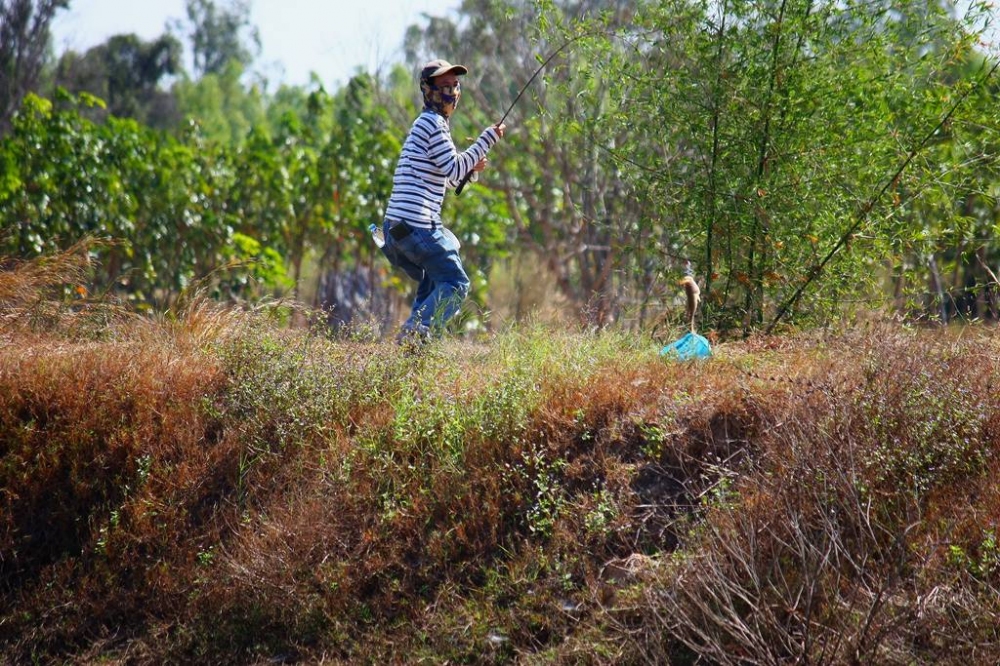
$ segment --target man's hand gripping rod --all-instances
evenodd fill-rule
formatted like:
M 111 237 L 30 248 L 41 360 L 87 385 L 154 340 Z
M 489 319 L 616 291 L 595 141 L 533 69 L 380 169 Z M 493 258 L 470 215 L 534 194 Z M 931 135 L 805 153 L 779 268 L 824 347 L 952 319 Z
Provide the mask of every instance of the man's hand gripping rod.
M 590 33 L 583 33 L 568 40 L 546 58 L 520 90 L 499 121 L 493 126 L 495 127 L 503 124 L 506 118 L 518 102 L 526 90 L 549 63 L 561 52 L 574 42 L 588 35 Z M 470 171 L 460 182 L 456 190 L 456 195 L 460 195 L 474 172 Z

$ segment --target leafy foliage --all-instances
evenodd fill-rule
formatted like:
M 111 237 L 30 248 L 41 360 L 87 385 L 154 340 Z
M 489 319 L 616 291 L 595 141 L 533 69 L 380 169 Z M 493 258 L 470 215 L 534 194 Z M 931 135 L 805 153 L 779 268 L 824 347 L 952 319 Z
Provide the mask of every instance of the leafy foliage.
M 58 109 L 42 98 L 30 97 L 0 149 L 18 166 L 10 187 L 0 195 L 5 233 L 3 240 L 10 255 L 28 258 L 70 246 L 86 236 L 114 241 L 107 250 L 98 254 L 93 287 L 98 293 L 110 289 L 143 303 L 168 302 L 197 278 L 221 266 L 235 228 L 218 193 L 230 189 L 233 175 L 224 155 L 203 144 L 197 151 L 197 134 L 190 146 L 143 127 L 134 121 L 112 118 L 100 125 L 85 119 L 72 108 Z M 86 94 L 79 101 L 84 104 L 101 103 Z M 73 100 L 65 96 L 62 101 L 71 108 Z
M 160 88 L 162 79 L 181 72 L 181 43 L 168 34 L 148 43 L 133 34 L 114 35 L 105 43 L 92 48 L 82 55 L 71 51 L 64 52 L 55 66 L 54 85 L 64 87 L 72 94 L 90 93 L 106 101 L 106 106 L 89 108 L 85 113 L 93 120 L 102 120 L 110 114 L 119 117 L 133 118 L 151 127 L 165 129 L 176 126 L 179 122 L 173 96 Z
M 703 286 L 704 325 L 725 335 L 820 322 L 886 303 L 887 286 L 896 310 L 917 318 L 994 317 L 998 311 L 995 249 L 997 157 L 994 62 L 980 50 L 989 7 L 977 2 L 959 19 L 937 3 L 824 3 L 735 0 L 716 5 L 678 0 L 644 3 L 515 1 L 465 3 L 455 18 L 431 17 L 406 33 L 407 64 L 378 76 L 362 73 L 332 93 L 315 80 L 307 89 L 284 87 L 271 94 L 250 69 L 255 39 L 245 3 L 188 2 L 187 35 L 200 55 L 195 79 L 177 71 L 178 38 L 169 35 L 148 44 L 122 34 L 81 57 L 67 55 L 60 70 L 77 99 L 55 91 L 52 113 L 32 99 L 22 110 L 17 133 L 0 143 L 0 214 L 5 224 L 0 246 L 22 259 L 93 236 L 114 240 L 97 251 L 97 287 L 146 304 L 170 303 L 192 285 L 209 285 L 215 295 L 251 299 L 288 293 L 327 310 L 334 325 L 368 316 L 387 325 L 410 285 L 382 261 L 364 229 L 381 218 L 395 157 L 419 102 L 411 71 L 420 61 L 443 54 L 470 65 L 469 85 L 453 130 L 459 145 L 507 112 L 511 132 L 497 148 L 483 179 L 463 196 L 446 198 L 444 220 L 460 237 L 474 290 L 462 324 L 474 331 L 491 324 L 490 282 L 512 297 L 517 318 L 531 315 L 525 284 L 580 321 L 654 331 L 676 319 L 677 278 L 690 261 Z M 122 115 L 169 130 L 169 136 L 121 120 Z M 35 145 L 61 160 L 46 164 Z M 168 238 L 178 250 L 157 257 Z M 169 91 L 161 88 L 165 73 L 176 76 Z
M 629 235 L 637 240 L 633 273 L 645 262 L 681 257 L 692 261 L 704 278 L 706 311 L 711 326 L 749 331 L 762 325 L 780 303 L 795 303 L 793 317 L 824 319 L 849 294 L 856 299 L 876 284 L 882 258 L 920 232 L 901 212 L 898 199 L 876 197 L 919 146 L 921 160 L 903 173 L 899 182 L 928 183 L 951 169 L 952 160 L 936 160 L 921 148 L 956 99 L 954 85 L 962 64 L 970 59 L 979 34 L 962 30 L 938 4 L 771 2 L 734 0 L 711 6 L 681 1 L 645 4 L 629 30 L 589 42 L 596 75 L 621 105 L 573 126 L 580 134 L 616 137 L 627 130 L 627 140 L 603 142 L 639 198 L 649 204 L 649 216 L 633 220 Z M 931 187 L 913 187 L 909 207 L 931 196 Z M 845 230 L 850 230 L 848 248 L 830 265 L 821 258 L 842 248 Z M 981 98 L 971 98 L 959 117 L 977 117 Z M 995 165 L 988 142 L 972 149 Z M 804 284 L 809 286 L 809 300 L 791 298 Z M 965 86 L 983 86 L 981 75 L 966 81 Z
M 177 22 L 175 29 L 180 32 L 186 29 L 192 46 L 195 72 L 196 77 L 221 73 L 234 64 L 245 67 L 252 62 L 260 48 L 259 32 L 249 21 L 250 3 L 246 0 L 232 0 L 224 5 L 213 0 L 186 0 L 185 5 L 188 23 Z
M 26 94 L 37 88 L 50 38 L 50 25 L 59 9 L 65 9 L 69 4 L 67 0 L 9 0 L 0 5 L 0 138 L 7 132 L 11 118 L 17 110 Z
M 13 168 L 6 172 L 0 202 L 6 232 L 0 240 L 10 256 L 31 257 L 64 248 L 89 235 L 114 241 L 96 254 L 95 291 L 109 290 L 142 303 L 169 303 L 196 282 L 224 268 L 209 281 L 220 296 L 255 297 L 287 287 L 286 267 L 291 267 L 291 284 L 298 285 L 304 260 L 312 248 L 323 248 L 321 264 L 336 270 L 366 262 L 373 271 L 374 247 L 367 238 L 367 222 L 379 217 L 390 187 L 391 169 L 384 156 L 398 153 L 399 138 L 367 90 L 366 79 L 359 79 L 336 99 L 319 90 L 305 99 L 302 111 L 289 108 L 272 137 L 264 127 L 252 132 L 238 146 L 210 141 L 195 125 L 180 139 L 150 130 L 133 121 L 112 117 L 100 124 L 82 117 L 78 105 L 101 105 L 102 101 L 85 94 L 78 99 L 63 93 L 59 109 L 40 97 L 29 98 L 10 135 L 0 145 L 0 153 Z

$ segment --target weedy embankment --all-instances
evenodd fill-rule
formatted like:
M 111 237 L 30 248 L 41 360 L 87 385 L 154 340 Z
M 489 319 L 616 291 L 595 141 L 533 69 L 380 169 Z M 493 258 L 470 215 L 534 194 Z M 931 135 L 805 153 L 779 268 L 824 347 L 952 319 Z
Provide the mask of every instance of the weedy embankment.
M 110 305 L 63 298 L 82 268 L 70 254 L 0 272 L 0 652 L 9 663 L 320 663 L 789 663 L 983 663 L 1000 661 L 997 450 L 1000 439 L 997 339 L 991 331 L 915 332 L 896 327 L 717 345 L 715 359 L 696 365 L 659 359 L 656 344 L 636 336 L 517 329 L 480 344 L 448 340 L 412 357 L 383 342 L 339 340 L 283 328 L 264 312 L 242 312 L 195 300 L 170 317 L 140 317 Z

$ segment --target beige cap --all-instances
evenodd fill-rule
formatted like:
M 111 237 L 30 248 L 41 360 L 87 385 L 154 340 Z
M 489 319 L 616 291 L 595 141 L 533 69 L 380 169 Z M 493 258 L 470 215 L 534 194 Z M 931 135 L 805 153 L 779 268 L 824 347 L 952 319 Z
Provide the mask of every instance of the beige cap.
M 464 75 L 468 73 L 468 69 L 464 66 L 460 65 L 454 65 L 443 59 L 436 59 L 426 63 L 422 68 L 420 76 L 421 80 L 433 78 L 453 71 L 457 75 Z

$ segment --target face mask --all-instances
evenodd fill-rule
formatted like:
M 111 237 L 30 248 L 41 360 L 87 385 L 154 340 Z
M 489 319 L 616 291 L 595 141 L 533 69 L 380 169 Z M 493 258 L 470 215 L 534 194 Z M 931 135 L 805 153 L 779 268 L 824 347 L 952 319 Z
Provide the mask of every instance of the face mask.
M 450 117 L 454 112 L 457 107 L 461 94 L 461 87 L 460 83 L 438 86 L 431 84 L 430 81 L 421 81 L 421 88 L 423 95 L 425 107 L 433 110 L 446 117 Z

